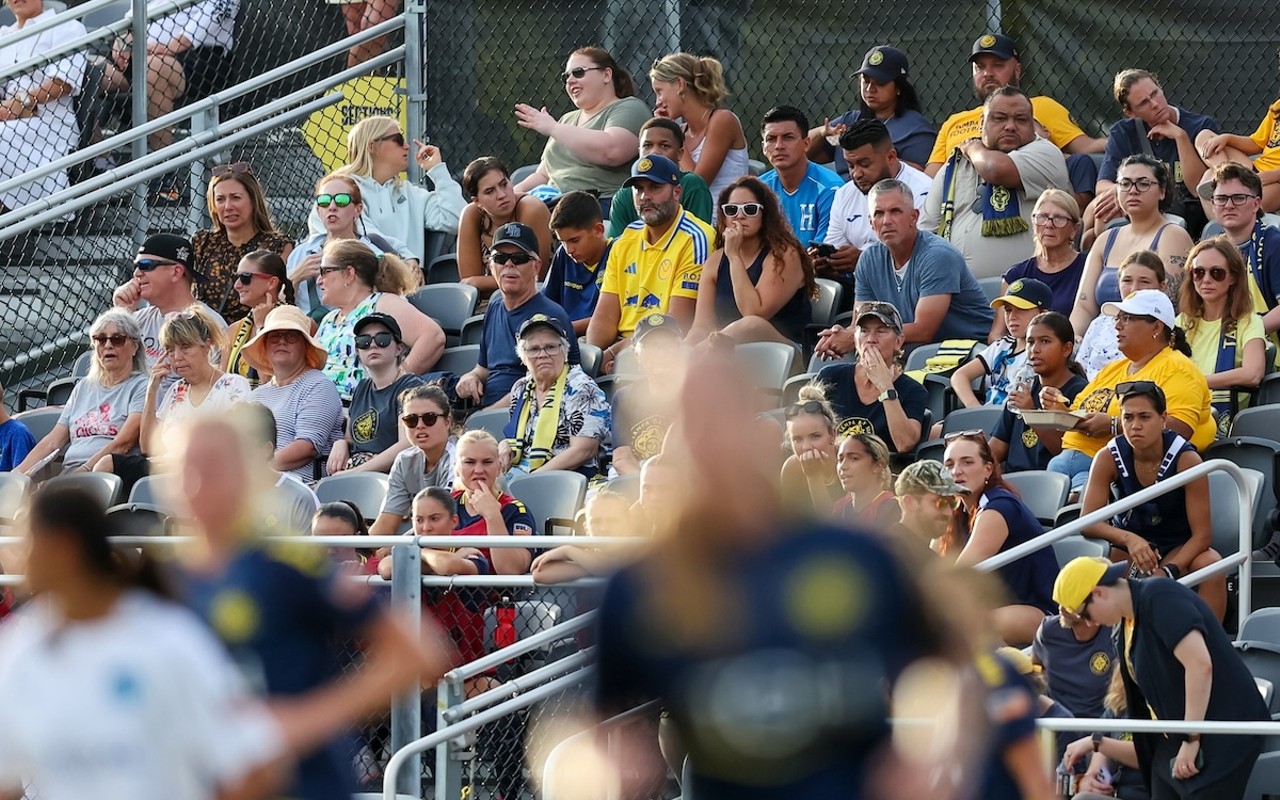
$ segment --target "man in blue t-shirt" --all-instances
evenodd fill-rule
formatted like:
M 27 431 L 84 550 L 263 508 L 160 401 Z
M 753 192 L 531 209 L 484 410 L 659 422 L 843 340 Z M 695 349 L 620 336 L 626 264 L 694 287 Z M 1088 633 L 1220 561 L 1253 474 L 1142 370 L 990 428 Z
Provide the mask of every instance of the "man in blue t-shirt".
M 0 384 L 0 473 L 11 471 L 24 460 L 36 442 L 29 429 L 21 422 L 10 417 L 4 405 L 4 387 Z
M 521 325 L 529 318 L 540 313 L 556 319 L 565 330 L 571 329 L 571 320 L 563 308 L 537 290 L 537 277 L 541 268 L 537 238 L 533 230 L 522 223 L 512 222 L 500 227 L 494 235 L 491 260 L 499 294 L 488 305 L 483 323 L 481 348 L 477 366 L 459 378 L 456 388 L 457 396 L 478 401 L 482 409 L 505 405 L 512 385 L 527 372 L 516 351 L 517 334 Z M 578 364 L 580 359 L 577 338 L 570 338 L 569 364 Z
M 1185 217 L 1191 237 L 1197 237 L 1207 219 L 1195 193 L 1207 169 L 1197 150 L 1197 142 L 1214 134 L 1217 125 L 1211 117 L 1182 109 L 1169 103 L 1155 75 L 1143 69 L 1126 69 L 1115 75 L 1113 93 L 1125 116 L 1112 126 L 1108 135 L 1103 163 L 1099 171 L 1094 208 L 1095 219 L 1100 225 L 1122 215 L 1115 189 L 1118 167 L 1123 158 L 1141 153 L 1149 154 L 1169 165 L 1175 185 L 1172 213 Z
M 599 201 L 587 192 L 575 191 L 563 195 L 552 212 L 550 226 L 561 243 L 555 251 L 543 290 L 544 295 L 563 308 L 571 320 L 575 336 L 584 336 L 595 308 L 604 274 L 602 268 L 606 262 L 612 242 L 606 236 Z
M 763 116 L 762 133 L 764 154 L 774 168 L 760 176 L 760 180 L 777 195 L 783 211 L 802 246 L 825 239 L 835 190 L 844 183 L 835 172 L 810 161 L 807 155 L 808 120 L 800 110 L 790 106 L 777 106 Z
M 887 302 L 897 308 L 904 323 L 902 332 L 908 344 L 920 344 L 952 339 L 970 339 L 986 341 L 993 317 L 985 294 L 968 268 L 960 251 L 944 239 L 918 228 L 919 211 L 914 208 L 912 192 L 907 185 L 895 179 L 885 179 L 874 185 L 868 195 L 873 227 L 879 241 L 864 250 L 858 263 L 856 302 L 874 301 Z M 822 332 L 815 353 L 839 358 L 855 348 L 855 329 L 837 325 Z

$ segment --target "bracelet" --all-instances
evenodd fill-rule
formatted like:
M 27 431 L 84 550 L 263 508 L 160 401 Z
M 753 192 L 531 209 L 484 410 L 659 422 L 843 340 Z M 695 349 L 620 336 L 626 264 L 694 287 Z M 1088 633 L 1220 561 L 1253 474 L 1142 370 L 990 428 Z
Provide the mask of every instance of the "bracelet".
M 1162 569 L 1168 577 L 1175 580 L 1179 578 L 1182 574 L 1181 570 L 1177 565 L 1171 564 L 1167 564 Z

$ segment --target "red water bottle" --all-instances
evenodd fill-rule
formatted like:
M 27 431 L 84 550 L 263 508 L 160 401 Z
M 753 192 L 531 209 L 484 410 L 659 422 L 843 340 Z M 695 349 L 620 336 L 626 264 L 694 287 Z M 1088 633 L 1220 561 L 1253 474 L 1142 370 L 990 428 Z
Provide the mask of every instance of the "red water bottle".
M 516 628 L 516 610 L 509 597 L 504 596 L 495 607 L 495 624 L 494 643 L 496 648 L 500 649 L 513 644 L 517 641 Z

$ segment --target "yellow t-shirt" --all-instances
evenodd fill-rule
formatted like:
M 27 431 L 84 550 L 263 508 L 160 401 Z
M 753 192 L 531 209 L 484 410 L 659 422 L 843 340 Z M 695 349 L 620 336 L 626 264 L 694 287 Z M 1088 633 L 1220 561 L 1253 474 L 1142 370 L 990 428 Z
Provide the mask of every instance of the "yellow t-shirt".
M 1155 382 L 1165 392 L 1168 416 L 1187 425 L 1194 431 L 1190 441 L 1202 451 L 1212 442 L 1216 433 L 1216 427 L 1210 408 L 1210 392 L 1204 375 L 1192 360 L 1171 348 L 1165 348 L 1137 372 L 1129 374 L 1130 360 L 1121 358 L 1103 367 L 1096 376 L 1076 397 L 1071 409 L 1092 412 L 1105 412 L 1116 418 L 1121 414 L 1120 402 L 1115 393 L 1115 386 L 1130 381 L 1146 380 Z M 1069 431 L 1063 434 L 1062 444 L 1064 449 L 1078 450 L 1092 457 L 1110 440 L 1111 436 L 1091 437 L 1079 431 Z
M 1280 100 L 1276 100 L 1269 109 L 1256 130 L 1250 138 L 1264 151 L 1252 162 L 1255 169 L 1260 172 L 1273 169 L 1280 168 Z
M 1216 372 L 1220 337 L 1222 324 L 1221 320 L 1211 321 L 1201 320 L 1193 329 L 1188 325 L 1186 315 L 1180 314 L 1177 321 L 1178 326 L 1187 331 L 1188 343 L 1192 350 L 1192 360 L 1206 377 Z M 1237 322 L 1235 360 L 1232 368 L 1242 366 L 1245 346 L 1249 342 L 1255 340 L 1263 340 L 1265 345 L 1265 333 L 1260 317 L 1255 314 L 1249 314 L 1245 319 Z M 1225 390 L 1212 390 L 1212 403 L 1225 403 L 1230 401 L 1229 393 Z M 1247 405 L 1248 395 L 1241 395 L 1241 408 Z
M 618 331 L 620 336 L 630 337 L 640 319 L 653 313 L 667 313 L 672 297 L 696 299 L 703 265 L 711 251 L 715 238 L 714 229 L 681 208 L 677 219 L 663 239 L 651 245 L 646 241 L 645 224 L 641 219 L 631 223 L 614 243 L 608 257 L 601 291 L 618 296 L 621 310 Z
M 941 127 L 932 152 L 928 163 L 944 163 L 953 151 L 966 140 L 982 136 L 981 122 L 982 106 L 954 114 L 947 119 Z M 1067 109 L 1047 95 L 1031 98 L 1035 120 L 1049 132 L 1051 141 L 1060 150 L 1077 137 L 1084 135 L 1083 130 L 1077 125 Z

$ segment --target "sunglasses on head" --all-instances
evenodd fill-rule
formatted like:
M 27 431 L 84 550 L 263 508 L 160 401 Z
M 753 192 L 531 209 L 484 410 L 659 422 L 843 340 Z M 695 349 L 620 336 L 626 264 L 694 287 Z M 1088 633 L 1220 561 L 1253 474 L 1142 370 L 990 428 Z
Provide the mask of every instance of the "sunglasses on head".
M 511 263 L 521 266 L 530 262 L 534 259 L 534 256 L 526 253 L 508 253 L 496 251 L 491 254 L 490 258 L 491 262 L 500 265 Z
M 736 217 L 740 213 L 747 217 L 754 217 L 760 214 L 763 208 L 763 204 L 753 202 L 739 204 L 731 203 L 722 204 L 721 209 L 722 214 L 727 217 Z
M 109 335 L 101 334 L 95 335 L 91 337 L 97 346 L 101 346 L 109 342 L 115 347 L 121 347 L 130 339 L 126 335 L 117 333 Z
M 317 207 L 326 207 L 333 204 L 340 208 L 344 208 L 352 204 L 353 198 L 351 194 L 347 193 L 338 193 L 336 194 L 321 194 L 316 196 L 315 200 Z
M 571 77 L 575 79 L 581 79 L 585 76 L 587 72 L 592 71 L 603 70 L 603 67 L 596 67 L 575 67 L 561 74 L 561 78 L 563 82 L 567 82 Z
M 373 346 L 381 348 L 386 348 L 396 340 L 392 333 L 383 331 L 375 334 L 357 334 L 354 339 L 356 349 L 361 350 L 366 350 Z
M 241 161 L 228 164 L 222 164 L 216 165 L 210 170 L 213 177 L 221 177 L 253 174 L 250 163 Z
M 377 138 L 376 141 L 381 142 L 393 142 L 399 146 L 403 147 L 406 142 L 404 135 L 398 131 L 394 133 L 385 135 Z
M 139 259 L 134 262 L 134 267 L 138 270 L 145 272 L 149 272 L 154 270 L 159 267 L 166 266 L 176 266 L 177 262 L 169 260 L 142 258 L 144 259 Z
M 265 273 L 249 271 L 239 271 L 235 273 L 235 279 L 239 284 L 247 286 L 251 283 L 254 277 L 270 278 L 275 276 Z
M 421 414 L 405 414 L 400 417 L 405 426 L 412 429 L 418 427 L 419 423 L 424 423 L 428 427 L 432 427 L 445 415 L 437 412 L 429 412 Z
M 1152 381 L 1142 380 L 1138 381 L 1130 381 L 1117 384 L 1115 391 L 1117 397 L 1123 398 L 1129 395 L 1136 394 L 1146 395 L 1150 396 L 1163 395 L 1163 391 L 1158 384 Z
M 1193 267 L 1191 270 L 1192 279 L 1197 282 L 1202 281 L 1207 275 L 1213 282 L 1224 282 L 1228 274 L 1226 267 L 1209 267 L 1211 268 L 1199 267 Z
M 795 403 L 790 405 L 785 409 L 784 413 L 785 419 L 791 419 L 802 413 L 822 415 L 827 416 L 823 403 L 817 400 L 811 400 L 801 403 Z
M 958 439 L 975 439 L 986 442 L 987 435 L 985 431 L 978 429 L 954 432 L 943 435 L 944 443 L 949 443 Z

